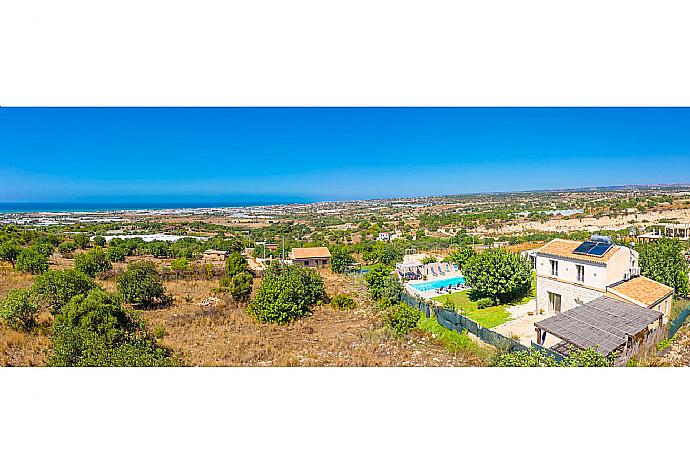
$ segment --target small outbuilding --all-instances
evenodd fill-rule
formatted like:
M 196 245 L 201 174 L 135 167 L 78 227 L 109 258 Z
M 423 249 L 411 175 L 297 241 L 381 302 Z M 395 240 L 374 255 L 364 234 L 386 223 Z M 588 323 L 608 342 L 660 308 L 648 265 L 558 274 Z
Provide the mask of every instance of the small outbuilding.
M 228 255 L 228 251 L 222 251 L 209 249 L 204 251 L 202 255 L 203 263 L 220 264 L 225 263 Z
M 330 264 L 331 254 L 328 248 L 324 247 L 308 247 L 306 248 L 293 248 L 290 255 L 290 258 L 294 264 L 299 265 L 304 267 L 321 268 L 328 266 Z

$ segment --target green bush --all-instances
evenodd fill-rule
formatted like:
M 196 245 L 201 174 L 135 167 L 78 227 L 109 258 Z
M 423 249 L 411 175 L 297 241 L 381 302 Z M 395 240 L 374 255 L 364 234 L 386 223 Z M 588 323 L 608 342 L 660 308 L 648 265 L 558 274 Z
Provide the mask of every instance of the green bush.
M 50 270 L 38 276 L 35 280 L 33 288 L 36 295 L 41 302 L 46 304 L 54 313 L 60 310 L 75 296 L 81 294 L 86 294 L 93 289 L 98 288 L 97 284 L 92 279 L 82 272 L 74 269 L 61 270 L 63 271 Z
M 230 283 L 227 288 L 229 293 L 235 302 L 240 303 L 244 303 L 248 301 L 251 294 L 253 282 L 253 276 L 247 272 L 242 272 L 235 275 L 231 278 Z
M 78 295 L 71 300 L 55 318 L 51 339 L 52 347 L 47 364 L 51 366 L 155 366 L 159 367 L 179 365 L 179 361 L 167 350 L 157 346 L 146 330 L 145 322 L 123 308 L 116 297 L 96 288 L 87 295 Z
M 406 304 L 402 303 L 398 303 L 387 310 L 385 317 L 386 324 L 394 330 L 398 336 L 403 336 L 409 333 L 412 329 L 416 327 L 419 321 L 423 315 L 421 311 L 417 310 Z
M 91 277 L 95 277 L 96 274 L 102 272 L 112 269 L 112 264 L 108 259 L 104 250 L 99 247 L 97 247 L 85 253 L 77 254 L 74 259 L 75 268 Z
M 46 256 L 40 253 L 33 247 L 29 247 L 21 250 L 17 257 L 15 266 L 18 271 L 33 274 L 39 274 L 45 272 L 48 268 L 48 262 Z
M 435 256 L 427 255 L 421 261 L 422 264 L 428 264 L 435 263 L 437 262 L 437 258 Z
M 124 262 L 126 258 L 128 250 L 123 246 L 111 246 L 106 249 L 106 257 L 109 261 L 114 262 Z
M 58 251 L 62 257 L 67 258 L 72 258 L 74 254 L 72 253 L 77 249 L 77 245 L 72 241 L 65 241 L 58 246 Z
M 90 239 L 88 235 L 83 233 L 78 233 L 73 236 L 73 239 L 76 245 L 81 249 L 86 249 L 89 243 Z
M 488 308 L 496 305 L 496 301 L 490 298 L 481 298 L 476 301 L 477 308 L 480 309 Z
M 332 298 L 330 303 L 332 307 L 341 310 L 348 310 L 352 309 L 356 307 L 356 302 L 352 298 L 347 295 L 343 294 L 338 294 Z
M 274 264 L 267 269 L 262 279 L 262 283 L 246 310 L 253 316 L 262 322 L 287 323 L 309 314 L 311 308 L 325 296 L 323 280 L 316 271 L 296 266 Z
M 188 269 L 189 265 L 189 263 L 188 259 L 183 257 L 183 258 L 176 259 L 171 262 L 171 268 L 174 272 L 179 273 L 184 271 Z
M 560 365 L 566 367 L 608 367 L 613 366 L 615 358 L 613 354 L 606 356 L 601 354 L 591 347 L 585 350 L 577 350 L 569 354 L 566 358 L 561 361 Z
M 93 244 L 96 246 L 100 247 L 104 247 L 106 244 L 106 239 L 102 235 L 98 235 L 93 238 Z
M 684 252 L 686 249 L 682 241 L 677 239 L 663 238 L 652 243 L 642 244 L 636 247 L 639 253 L 639 263 L 641 270 L 641 274 L 663 284 L 674 288 L 676 296 L 684 297 L 688 295 L 689 280 L 688 279 L 688 265 L 684 258 Z
M 446 298 L 443 304 L 443 308 L 446 310 L 454 312 L 456 311 L 456 308 L 455 304 L 450 297 L 446 297 Z
M 134 305 L 145 307 L 149 307 L 158 304 L 165 304 L 171 301 L 170 297 L 166 294 L 165 289 L 160 279 L 160 275 L 151 261 L 136 261 L 129 264 L 126 270 L 118 276 L 116 280 L 118 291 L 122 296 L 123 300 Z
M 498 367 L 554 367 L 558 365 L 556 359 L 552 356 L 545 353 L 540 350 L 530 348 L 529 350 L 524 350 L 503 354 L 498 357 L 494 365 Z
M 10 328 L 21 330 L 29 330 L 36 325 L 36 316 L 38 312 L 38 304 L 35 295 L 32 290 L 20 289 L 16 289 L 9 292 L 0 305 L 0 317 Z
M 385 265 L 377 264 L 370 269 L 364 276 L 365 281 L 370 292 L 372 299 L 381 303 L 383 307 L 397 304 L 400 300 L 403 292 L 403 288 L 399 280 L 391 278 L 390 271 Z

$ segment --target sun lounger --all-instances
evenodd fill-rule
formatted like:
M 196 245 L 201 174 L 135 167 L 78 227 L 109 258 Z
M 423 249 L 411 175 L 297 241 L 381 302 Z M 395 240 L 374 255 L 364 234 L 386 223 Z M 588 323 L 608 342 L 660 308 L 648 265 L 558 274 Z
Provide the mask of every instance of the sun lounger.
M 433 268 L 431 268 L 429 269 L 431 273 L 433 276 L 437 276 L 437 275 Z

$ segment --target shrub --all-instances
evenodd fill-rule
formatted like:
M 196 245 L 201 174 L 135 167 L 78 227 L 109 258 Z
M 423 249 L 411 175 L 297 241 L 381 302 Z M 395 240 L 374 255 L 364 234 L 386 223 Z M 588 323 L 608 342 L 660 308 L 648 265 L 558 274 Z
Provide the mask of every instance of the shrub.
M 684 257 L 684 252 L 686 249 L 682 241 L 677 239 L 663 238 L 652 243 L 642 244 L 636 248 L 640 254 L 639 259 L 641 274 L 663 284 L 674 288 L 676 296 L 687 297 L 689 284 L 688 275 L 688 265 Z
M 126 258 L 128 252 L 126 247 L 122 246 L 110 246 L 106 251 L 106 257 L 109 261 L 114 262 L 124 262 Z
M 660 342 L 658 344 L 656 348 L 657 351 L 661 351 L 671 346 L 672 346 L 673 339 L 666 338 L 668 339 L 664 339 Z
M 449 311 L 453 311 L 454 312 L 456 311 L 456 307 L 454 303 L 450 297 L 446 297 L 446 298 L 443 304 L 443 308 Z
M 504 249 L 488 249 L 470 258 L 463 268 L 463 273 L 474 292 L 481 298 L 490 298 L 502 303 L 508 303 L 519 299 L 531 291 L 532 272 L 528 261 L 519 254 L 509 252 Z
M 322 300 L 325 294 L 323 281 L 317 272 L 309 269 L 290 265 L 280 265 L 274 264 L 268 268 L 262 279 L 262 283 L 248 307 L 247 311 L 258 320 L 266 322 L 272 322 L 284 324 L 307 315 L 312 307 L 318 302 Z
M 415 328 L 422 316 L 422 312 L 413 308 L 406 304 L 400 303 L 391 307 L 387 312 L 385 318 L 386 324 L 396 332 L 398 336 L 403 336 L 409 333 L 411 329 Z
M 167 334 L 167 332 L 164 326 L 160 325 L 158 325 L 153 329 L 152 333 L 155 339 L 160 339 L 164 338 Z
M 90 240 L 88 235 L 83 233 L 73 235 L 73 239 L 78 248 L 83 249 L 85 249 L 88 245 Z
M 147 332 L 143 321 L 122 307 L 117 298 L 99 289 L 90 291 L 88 295 L 79 295 L 73 298 L 55 318 L 52 337 L 52 348 L 47 364 L 53 366 L 173 366 L 179 363 L 168 350 L 158 347 Z
M 17 257 L 15 266 L 18 271 L 34 274 L 39 274 L 45 272 L 48 268 L 48 262 L 46 256 L 40 253 L 33 247 L 29 247 L 21 250 Z
M 69 258 L 73 257 L 73 253 L 77 248 L 76 244 L 72 241 L 65 241 L 58 246 L 58 251 L 63 258 Z
M 99 247 L 103 247 L 106 245 L 106 241 L 105 237 L 101 235 L 98 235 L 93 238 L 93 243 L 94 245 Z
M 126 270 L 117 277 L 117 282 L 118 291 L 122 296 L 124 301 L 140 306 L 149 307 L 157 303 L 164 304 L 169 302 L 170 298 L 166 293 L 163 284 L 161 283 L 159 274 L 151 261 L 136 261 L 129 264 Z
M 350 297 L 346 295 L 342 294 L 338 294 L 332 298 L 330 303 L 332 307 L 341 310 L 349 310 L 355 308 L 356 304 L 354 300 Z
M 171 269 L 175 272 L 179 274 L 181 272 L 189 268 L 189 262 L 187 258 L 178 258 L 180 259 L 176 259 L 171 262 Z
M 496 305 L 496 303 L 494 299 L 488 298 L 481 298 L 476 301 L 477 308 L 480 309 L 488 308 Z
M 383 306 L 389 306 L 395 304 L 400 301 L 401 296 L 403 292 L 403 287 L 397 279 L 393 279 L 388 268 L 381 264 L 377 264 L 371 268 L 371 270 L 364 275 L 365 281 L 370 291 L 371 296 L 373 300 L 381 302 Z
M 591 347 L 585 350 L 578 350 L 570 353 L 566 358 L 562 360 L 560 365 L 566 367 L 608 367 L 612 366 L 616 357 L 612 354 L 608 356 L 604 356 Z
M 81 271 L 91 277 L 95 277 L 96 274 L 102 272 L 112 269 L 112 264 L 108 259 L 104 250 L 100 248 L 95 248 L 87 252 L 76 255 L 74 260 L 76 269 Z
M 336 273 L 345 273 L 350 266 L 356 262 L 354 258 L 348 251 L 345 247 L 335 247 L 331 252 L 331 269 Z
M 530 348 L 529 350 L 524 350 L 503 354 L 498 357 L 494 365 L 498 367 L 553 367 L 558 365 L 556 359 L 552 356 L 540 350 Z
M 478 254 L 472 248 L 467 246 L 463 246 L 457 250 L 450 253 L 444 259 L 445 262 L 450 262 L 458 265 L 460 269 L 464 268 L 466 263 L 475 255 Z
M 248 264 L 245 258 L 238 252 L 231 252 L 228 256 L 226 262 L 226 274 L 230 276 L 234 276 L 240 273 L 247 272 L 248 270 Z
M 242 303 L 248 301 L 252 291 L 253 279 L 252 275 L 247 272 L 235 274 L 231 279 L 227 288 L 229 293 L 235 302 Z
M 71 300 L 74 296 L 81 294 L 87 294 L 89 291 L 98 287 L 92 279 L 82 272 L 74 269 L 70 269 L 61 271 L 50 270 L 37 277 L 34 283 L 33 289 L 39 300 L 47 305 L 54 313 L 58 311 Z
M 10 291 L 0 305 L 0 316 L 9 327 L 20 330 L 28 330 L 32 328 L 36 325 L 36 316 L 39 308 L 33 291 L 24 289 L 15 289 Z

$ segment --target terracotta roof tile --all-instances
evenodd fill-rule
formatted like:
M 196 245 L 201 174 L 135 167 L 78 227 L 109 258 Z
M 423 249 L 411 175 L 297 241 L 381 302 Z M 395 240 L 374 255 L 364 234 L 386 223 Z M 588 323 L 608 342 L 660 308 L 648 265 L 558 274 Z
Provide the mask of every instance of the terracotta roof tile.
M 598 257 L 589 255 L 575 254 L 572 252 L 583 242 L 561 239 L 554 239 L 535 251 L 538 253 L 563 257 L 579 260 L 603 263 L 609 260 L 620 248 L 620 246 L 615 245 L 605 253 L 602 257 Z
M 673 292 L 673 288 L 667 286 L 646 277 L 639 276 L 613 286 L 609 287 L 608 291 L 614 294 L 635 300 L 649 307 L 669 295 Z
M 293 259 L 321 258 L 330 258 L 331 254 L 328 248 L 324 247 L 308 247 L 306 248 L 293 248 L 292 253 Z

